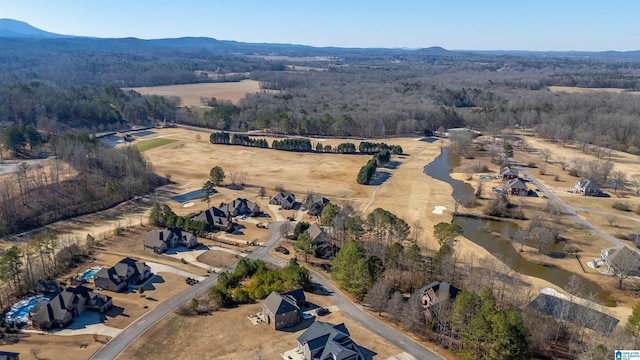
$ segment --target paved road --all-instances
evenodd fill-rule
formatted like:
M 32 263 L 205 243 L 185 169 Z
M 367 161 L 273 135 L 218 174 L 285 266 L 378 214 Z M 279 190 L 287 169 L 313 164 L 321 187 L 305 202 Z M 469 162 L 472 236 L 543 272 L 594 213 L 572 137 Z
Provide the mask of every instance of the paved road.
M 516 165 L 517 170 L 523 174 L 527 180 L 534 184 L 540 191 L 544 193 L 547 198 L 563 209 L 564 212 L 577 223 L 581 224 L 585 228 L 609 242 L 615 247 L 625 246 L 621 241 L 599 229 L 577 215 L 575 211 L 585 211 L 598 212 L 587 209 L 577 208 L 567 205 L 541 183 L 520 165 Z
M 206 291 L 217 283 L 218 275 L 212 275 L 203 281 L 165 301 L 127 327 L 102 348 L 93 355 L 90 359 L 115 359 L 129 346 L 149 328 L 190 299 Z M 381 336 L 411 355 L 419 359 L 429 360 L 442 358 L 417 342 L 366 313 L 362 307 L 353 303 L 339 291 L 327 280 L 317 273 L 312 271 L 312 281 L 322 286 L 336 306 L 345 314 L 368 329 Z M 283 266 L 288 262 L 270 255 L 269 251 L 282 236 L 279 228 L 282 222 L 274 222 L 269 225 L 272 234 L 268 241 L 246 258 L 251 259 L 259 259 Z M 237 262 L 224 269 L 229 270 L 235 269 Z

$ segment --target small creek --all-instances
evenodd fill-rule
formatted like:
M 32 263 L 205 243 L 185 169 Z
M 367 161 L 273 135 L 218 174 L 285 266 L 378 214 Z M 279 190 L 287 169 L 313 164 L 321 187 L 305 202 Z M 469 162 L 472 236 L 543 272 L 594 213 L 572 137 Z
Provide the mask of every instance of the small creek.
M 564 289 L 573 273 L 555 267 L 545 266 L 527 261 L 514 247 L 511 242 L 491 233 L 512 233 L 518 229 L 517 225 L 509 222 L 505 222 L 464 217 L 459 216 L 454 218 L 454 222 L 461 226 L 466 238 L 481 246 L 491 253 L 500 255 L 503 261 L 515 271 L 522 274 L 543 279 L 559 287 Z M 460 164 L 460 157 L 450 152 L 444 147 L 441 154 L 431 163 L 424 167 L 424 173 L 438 180 L 443 181 L 451 185 L 453 189 L 453 197 L 461 202 L 473 196 L 474 190 L 470 184 L 451 178 L 450 170 Z M 579 277 L 586 294 L 593 293 L 599 302 L 607 306 L 615 306 L 615 302 L 610 296 L 609 292 L 604 291 L 599 285 L 586 279 Z

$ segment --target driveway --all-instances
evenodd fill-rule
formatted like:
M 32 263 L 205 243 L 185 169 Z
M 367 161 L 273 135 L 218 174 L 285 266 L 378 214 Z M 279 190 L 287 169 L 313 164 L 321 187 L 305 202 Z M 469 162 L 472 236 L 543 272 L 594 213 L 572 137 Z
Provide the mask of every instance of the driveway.
M 194 278 L 199 281 L 202 281 L 208 277 L 201 276 L 166 265 L 147 261 L 145 263 L 151 268 L 151 272 L 155 274 L 162 272 L 168 273 L 172 273 L 186 277 Z

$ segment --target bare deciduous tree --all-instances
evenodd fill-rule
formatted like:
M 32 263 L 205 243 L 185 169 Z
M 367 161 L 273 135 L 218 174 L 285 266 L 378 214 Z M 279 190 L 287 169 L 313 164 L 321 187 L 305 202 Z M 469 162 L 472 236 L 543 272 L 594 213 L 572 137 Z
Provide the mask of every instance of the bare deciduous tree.
M 548 163 L 550 158 L 551 158 L 552 154 L 551 150 L 547 149 L 541 149 L 539 152 L 545 163 Z

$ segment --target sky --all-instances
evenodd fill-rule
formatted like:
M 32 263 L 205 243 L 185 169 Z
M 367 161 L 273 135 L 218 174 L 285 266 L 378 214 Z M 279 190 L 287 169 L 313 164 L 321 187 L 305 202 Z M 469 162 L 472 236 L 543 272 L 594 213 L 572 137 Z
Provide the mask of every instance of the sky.
M 316 46 L 410 48 L 438 46 L 453 50 L 472 50 L 597 51 L 613 50 L 624 51 L 640 49 L 640 1 L 635 0 L 367 0 L 167 0 L 0 0 L 0 18 L 9 18 L 26 22 L 40 29 L 61 34 L 100 37 L 135 37 L 145 39 L 171 38 L 187 36 L 200 36 L 235 41 L 298 44 Z

